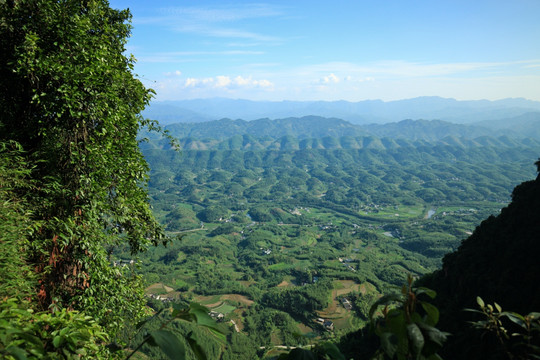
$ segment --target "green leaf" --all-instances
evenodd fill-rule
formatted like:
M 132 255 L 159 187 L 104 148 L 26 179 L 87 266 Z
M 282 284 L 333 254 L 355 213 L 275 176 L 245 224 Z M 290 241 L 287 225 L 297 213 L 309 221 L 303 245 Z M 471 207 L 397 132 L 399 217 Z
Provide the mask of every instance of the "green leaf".
M 425 294 L 428 296 L 432 299 L 434 299 L 436 296 L 436 291 L 433 290 L 428 288 L 422 287 L 420 287 L 414 290 L 417 296 L 421 294 Z
M 382 333 L 380 337 L 381 341 L 381 346 L 385 353 L 391 358 L 393 358 L 396 353 L 398 349 L 399 344 L 399 340 L 397 336 L 393 333 L 385 332 L 386 333 Z
M 463 311 L 472 312 L 482 314 L 483 314 L 485 313 L 481 311 L 476 309 L 465 308 L 464 310 L 463 308 Z
M 437 324 L 439 320 L 439 311 L 436 306 L 426 302 L 420 302 L 421 305 L 425 312 L 426 312 L 428 321 L 426 321 L 429 325 L 433 326 Z
M 398 294 L 389 294 L 383 296 L 376 301 L 371 307 L 369 313 L 369 318 L 372 319 L 374 314 L 379 306 L 384 305 L 388 305 L 393 302 L 401 302 L 402 300 L 402 296 Z
M 185 359 L 185 349 L 184 345 L 178 338 L 175 334 L 170 331 L 166 330 L 157 330 L 149 333 L 150 339 L 149 344 L 152 345 L 157 346 L 172 360 L 181 360 Z
M 485 304 L 481 297 L 477 296 L 476 300 L 478 304 L 481 308 L 484 308 L 485 306 Z
M 426 325 L 428 324 L 418 323 L 417 325 L 422 329 L 425 336 L 430 341 L 442 347 L 447 338 L 449 334 L 438 329 L 432 326 Z
M 198 325 L 204 326 L 212 330 L 222 334 L 224 333 L 224 330 L 218 326 L 217 322 L 208 314 L 209 310 L 204 306 L 197 303 L 190 303 L 189 313 Z
M 418 358 L 424 346 L 425 342 L 425 341 L 424 337 L 419 327 L 414 323 L 407 325 L 407 332 L 410 343 L 411 341 L 413 354 Z
M 500 315 L 506 317 L 511 321 L 518 325 L 524 329 L 527 329 L 527 325 L 524 317 L 521 315 L 517 313 L 513 312 L 504 312 Z
M 6 349 L 7 353 L 8 353 L 13 356 L 16 360 L 26 360 L 27 358 L 26 353 L 27 352 L 22 349 L 18 347 L 9 347 Z
M 61 336 L 55 336 L 53 339 L 53 344 L 55 348 L 58 348 L 62 343 L 63 337 Z
M 540 319 L 540 312 L 532 312 L 528 314 L 527 317 L 532 321 Z

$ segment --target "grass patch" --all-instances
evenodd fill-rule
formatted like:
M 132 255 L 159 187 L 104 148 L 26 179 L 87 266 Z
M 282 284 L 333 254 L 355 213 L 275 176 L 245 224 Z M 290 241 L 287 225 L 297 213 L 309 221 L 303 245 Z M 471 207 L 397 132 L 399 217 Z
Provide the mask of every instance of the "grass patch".
M 216 307 L 211 310 L 225 314 L 228 314 L 232 312 L 237 308 L 225 302 L 222 303 L 222 304 L 217 307 Z

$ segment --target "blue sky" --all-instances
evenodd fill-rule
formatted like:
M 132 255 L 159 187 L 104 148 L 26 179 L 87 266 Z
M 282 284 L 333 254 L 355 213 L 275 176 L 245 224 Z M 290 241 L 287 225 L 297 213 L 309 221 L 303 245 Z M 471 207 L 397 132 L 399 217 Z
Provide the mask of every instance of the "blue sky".
M 359 101 L 369 99 L 395 100 L 424 96 L 441 96 L 465 100 L 522 97 L 540 102 L 540 0 L 485 0 L 357 0 L 311 1 L 297 0 L 258 2 L 135 0 L 110 0 L 113 8 L 129 8 L 133 15 L 133 30 L 127 50 L 137 58 L 135 72 L 145 84 L 157 92 L 156 100 L 177 100 L 198 98 L 221 97 L 261 100 L 338 100 Z

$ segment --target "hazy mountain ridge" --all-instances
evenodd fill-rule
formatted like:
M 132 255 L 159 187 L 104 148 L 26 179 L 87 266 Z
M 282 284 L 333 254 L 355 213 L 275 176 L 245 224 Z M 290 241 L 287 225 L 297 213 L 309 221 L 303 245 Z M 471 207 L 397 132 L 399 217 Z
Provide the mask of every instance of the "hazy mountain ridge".
M 483 146 L 522 147 L 539 146 L 540 134 L 535 138 L 525 137 L 526 133 L 535 135 L 533 131 L 527 131 L 522 135 L 516 131 L 504 130 L 494 130 L 472 125 L 454 124 L 438 120 L 404 120 L 397 123 L 375 124 L 360 126 L 339 119 L 310 116 L 309 117 L 280 119 L 276 120 L 262 119 L 251 121 L 225 119 L 201 123 L 177 123 L 166 127 L 172 136 L 178 138 L 182 149 L 189 150 L 208 150 L 212 149 L 229 150 L 262 150 L 267 149 L 278 150 L 327 149 L 360 149 L 364 148 L 391 149 L 402 147 L 432 146 L 433 144 L 456 146 L 463 148 Z M 151 146 L 158 147 L 166 146 L 165 142 L 153 141 Z
M 508 131 L 511 126 L 512 131 L 521 134 L 526 134 L 531 137 L 536 138 L 540 138 L 540 112 L 529 112 L 518 116 L 489 122 L 480 122 L 475 125 L 482 126 L 489 126 L 491 129 Z
M 199 122 L 224 118 L 252 120 L 263 118 L 275 119 L 289 117 L 315 116 L 340 118 L 356 124 L 382 123 L 399 121 L 407 118 L 418 119 L 437 119 L 457 123 L 470 123 L 497 120 L 517 117 L 527 113 L 540 111 L 540 102 L 520 98 L 491 101 L 486 100 L 460 101 L 453 99 L 437 97 L 420 97 L 411 99 L 385 102 L 381 100 L 367 100 L 358 102 L 338 101 L 283 101 L 279 102 L 238 100 L 220 98 L 173 101 L 153 102 L 142 115 L 160 121 L 164 124 L 170 124 L 176 122 Z
M 334 118 L 326 118 L 314 116 L 308 116 L 300 118 L 291 118 L 272 120 L 267 118 L 250 121 L 225 119 L 218 120 L 202 123 L 178 123 L 166 126 L 173 136 L 180 138 L 188 137 L 200 139 L 210 138 L 215 139 L 223 139 L 238 135 L 248 135 L 260 138 L 268 137 L 273 138 L 279 138 L 285 136 L 292 136 L 299 139 L 310 138 L 320 138 L 328 136 L 335 137 L 339 137 L 347 135 L 354 136 L 364 135 L 367 133 L 362 128 L 340 119 Z
M 362 125 L 362 128 L 369 133 L 382 137 L 400 138 L 411 139 L 438 140 L 448 136 L 457 136 L 471 139 L 483 136 L 488 136 L 495 137 L 509 134 L 507 130 L 493 130 L 483 126 L 455 124 L 449 122 L 438 120 L 412 120 L 408 119 L 395 123 Z M 514 136 L 521 136 L 515 132 L 510 132 Z
M 291 136 L 285 136 L 274 139 L 262 139 L 247 135 L 236 135 L 226 139 L 197 139 L 189 137 L 178 140 L 181 150 L 238 150 L 245 151 L 270 150 L 283 151 L 306 150 L 327 150 L 342 149 L 346 150 L 355 149 L 370 149 L 382 151 L 400 149 L 449 147 L 462 150 L 481 147 L 527 149 L 533 148 L 540 149 L 540 141 L 532 139 L 513 139 L 503 136 L 497 138 L 484 136 L 474 139 L 467 139 L 462 137 L 448 136 L 442 139 L 429 141 L 421 139 L 411 140 L 402 139 L 382 138 L 371 136 L 362 136 L 354 137 L 348 136 L 298 139 Z M 161 148 L 167 148 L 169 143 L 165 140 L 161 140 L 143 144 L 142 149 Z

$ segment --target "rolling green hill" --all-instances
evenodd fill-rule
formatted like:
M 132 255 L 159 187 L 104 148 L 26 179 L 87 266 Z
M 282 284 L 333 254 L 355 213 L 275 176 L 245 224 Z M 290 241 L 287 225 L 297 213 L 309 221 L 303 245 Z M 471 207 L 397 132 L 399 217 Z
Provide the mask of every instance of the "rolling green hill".
M 445 254 L 455 251 L 483 219 L 496 214 L 508 203 L 513 186 L 535 175 L 531 165 L 540 153 L 540 145 L 536 140 L 505 136 L 494 137 L 483 135 L 473 139 L 434 129 L 446 124 L 414 122 L 423 128 L 418 138 L 365 135 L 327 136 L 328 131 L 351 127 L 346 122 L 322 119 L 310 129 L 306 124 L 293 126 L 296 119 L 285 119 L 278 128 L 275 122 L 266 119 L 250 129 L 256 122 L 222 120 L 214 123 L 207 129 L 196 124 L 179 124 L 177 128 L 193 136 L 179 139 L 182 150 L 176 153 L 153 138 L 142 148 L 151 169 L 149 191 L 155 214 L 170 235 L 183 237 L 166 248 L 153 249 L 142 257 L 142 273 L 148 283 L 172 288 L 164 296 L 183 301 L 195 300 L 217 309 L 227 309 L 226 320 L 240 324 L 238 336 L 256 347 L 289 346 L 301 344 L 307 339 L 296 339 L 292 333 L 313 333 L 317 342 L 328 336 L 327 330 L 315 321 L 320 317 L 332 321 L 335 335 L 339 337 L 365 325 L 370 304 L 380 295 L 403 283 L 408 273 L 421 276 L 436 270 Z M 344 296 L 352 303 L 352 309 L 344 309 L 341 300 Z M 316 286 L 322 280 L 326 286 Z

